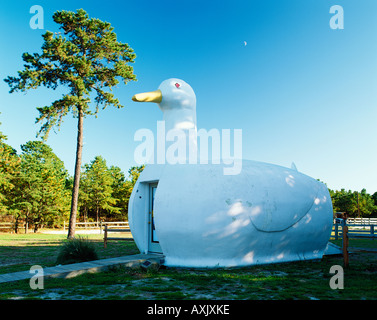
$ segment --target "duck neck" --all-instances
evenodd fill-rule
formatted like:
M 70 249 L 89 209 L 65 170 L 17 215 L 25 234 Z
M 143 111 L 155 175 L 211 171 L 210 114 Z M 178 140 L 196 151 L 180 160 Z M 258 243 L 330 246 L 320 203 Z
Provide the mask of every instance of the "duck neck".
M 197 135 L 196 114 L 196 110 L 184 109 L 176 110 L 175 108 L 170 110 L 165 110 L 163 118 L 165 122 L 166 139 L 165 148 L 165 152 L 168 162 L 170 162 L 168 158 L 172 157 L 177 160 L 178 163 L 196 163 L 197 155 Z
M 172 109 L 174 110 L 167 110 L 164 112 L 163 119 L 165 122 L 165 128 L 167 133 L 170 130 L 181 130 L 185 132 L 189 130 L 189 129 L 193 129 L 196 130 L 196 114 L 195 110 L 184 109 L 178 110 Z

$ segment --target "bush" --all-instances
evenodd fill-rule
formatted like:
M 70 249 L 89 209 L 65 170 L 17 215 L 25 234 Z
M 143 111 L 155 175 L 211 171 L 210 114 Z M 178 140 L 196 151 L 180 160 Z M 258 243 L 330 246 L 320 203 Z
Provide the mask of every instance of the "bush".
M 94 244 L 90 242 L 87 238 L 77 237 L 79 238 L 70 239 L 65 242 L 61 248 L 59 254 L 57 258 L 57 264 L 68 264 L 88 261 L 97 260 L 98 256 Z

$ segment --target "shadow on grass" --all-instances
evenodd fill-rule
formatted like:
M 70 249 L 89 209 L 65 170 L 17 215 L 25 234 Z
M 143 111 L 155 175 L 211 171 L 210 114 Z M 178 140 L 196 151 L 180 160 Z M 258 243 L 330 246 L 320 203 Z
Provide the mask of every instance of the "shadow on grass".
M 57 265 L 56 261 L 62 244 L 66 242 L 65 236 L 60 235 L 59 237 L 42 235 L 23 235 L 20 240 L 17 235 L 0 236 L 0 274 L 29 270 L 32 265 L 39 265 L 43 267 L 48 267 Z M 89 241 L 94 244 L 97 254 L 99 259 L 104 259 L 140 253 L 133 241 L 110 241 L 105 249 L 103 245 L 103 240 L 98 237 L 95 239 L 88 237 Z

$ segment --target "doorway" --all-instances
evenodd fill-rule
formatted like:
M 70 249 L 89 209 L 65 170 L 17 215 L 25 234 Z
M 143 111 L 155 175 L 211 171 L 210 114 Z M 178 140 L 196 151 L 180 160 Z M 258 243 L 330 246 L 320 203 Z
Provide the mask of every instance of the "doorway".
M 149 200 L 148 221 L 148 251 L 154 253 L 162 253 L 162 252 L 157 235 L 155 226 L 154 215 L 154 203 L 155 195 L 157 188 L 158 182 L 154 182 L 149 184 Z

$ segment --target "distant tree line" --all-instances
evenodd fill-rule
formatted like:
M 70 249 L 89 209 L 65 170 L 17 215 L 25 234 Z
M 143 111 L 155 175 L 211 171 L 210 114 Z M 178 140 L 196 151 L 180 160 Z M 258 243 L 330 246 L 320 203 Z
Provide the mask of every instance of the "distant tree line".
M 128 202 L 134 186 L 140 174 L 145 166 L 134 166 L 129 169 L 127 178 L 118 166 L 112 166 L 108 167 L 105 160 L 100 156 L 96 156 L 95 159 L 88 164 L 85 164 L 81 175 L 79 198 L 80 217 L 84 221 L 115 220 L 124 220 L 128 219 Z
M 361 192 L 342 189 L 340 191 L 336 191 L 329 189 L 330 195 L 332 199 L 333 208 L 334 212 L 341 212 L 346 213 L 350 217 L 356 218 L 361 217 L 377 217 L 377 191 L 372 195 L 367 193 L 366 189 L 362 189 Z
M 6 143 L 6 137 L 0 132 L 0 216 L 11 218 L 15 223 L 15 232 L 21 227 L 25 227 L 25 232 L 32 227 L 35 233 L 40 227 L 57 227 L 62 226 L 63 222 L 69 219 L 73 181 L 73 177 L 69 175 L 63 163 L 48 145 L 41 141 L 29 141 L 21 146 L 21 154 L 17 154 L 16 150 Z M 130 168 L 127 177 L 118 166 L 108 167 L 105 160 L 100 155 L 88 164 L 82 166 L 82 175 L 79 199 L 79 213 L 78 217 L 81 221 L 118 220 L 127 220 L 128 202 L 134 185 L 144 166 Z

